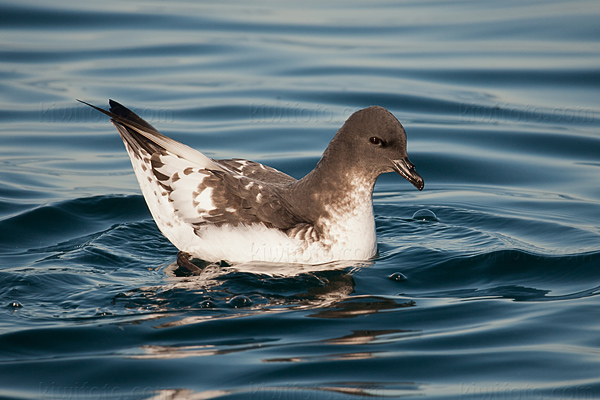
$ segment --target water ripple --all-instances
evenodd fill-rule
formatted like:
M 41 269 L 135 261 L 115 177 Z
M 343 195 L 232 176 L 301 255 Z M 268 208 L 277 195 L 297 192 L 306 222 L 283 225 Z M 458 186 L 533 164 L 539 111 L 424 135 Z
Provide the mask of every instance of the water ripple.
M 59 0 L 46 4 L 25 0 L 2 6 L 0 60 L 0 170 L 0 396 L 15 398 L 294 398 L 337 399 L 419 397 L 444 399 L 515 398 L 597 398 L 600 392 L 598 322 L 600 215 L 598 104 L 598 6 L 590 0 L 492 3 L 350 1 L 279 4 L 230 2 L 209 3 L 108 1 L 98 4 Z M 174 265 L 177 251 L 160 233 L 147 210 L 120 139 L 105 117 L 75 102 L 76 97 L 104 106 L 110 97 L 130 106 L 163 132 L 214 157 L 246 157 L 267 163 L 298 178 L 310 171 L 337 130 L 352 112 L 375 103 L 389 108 L 407 128 L 409 155 L 427 184 L 420 193 L 394 173 L 380 177 L 374 195 L 379 252 L 374 261 L 309 268 L 274 265 L 205 264 L 199 276 L 187 276 Z M 430 210 L 436 218 L 412 218 L 419 210 Z

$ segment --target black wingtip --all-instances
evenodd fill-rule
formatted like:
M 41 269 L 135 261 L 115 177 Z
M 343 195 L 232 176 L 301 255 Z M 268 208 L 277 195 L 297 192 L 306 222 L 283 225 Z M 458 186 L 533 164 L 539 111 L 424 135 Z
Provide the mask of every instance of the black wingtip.
M 110 111 L 108 111 L 81 100 L 77 99 L 77 101 L 87 105 L 111 118 L 113 122 L 117 122 L 132 127 L 149 130 L 158 133 L 158 131 L 151 125 L 132 111 L 119 103 L 109 98 Z
M 125 107 L 119 103 L 111 99 L 109 101 L 110 110 L 108 111 L 105 110 L 80 99 L 75 99 L 79 102 L 89 106 L 113 118 L 112 114 L 125 117 L 128 114 L 133 114 L 133 112 Z
M 133 112 L 121 104 L 111 99 L 109 99 L 110 111 L 118 115 L 124 116 L 124 117 L 128 115 L 128 114 L 132 114 Z
M 108 116 L 112 118 L 113 117 L 112 113 L 103 109 L 93 105 L 89 103 L 79 99 L 75 99 L 78 101 Z
M 110 111 L 112 114 L 126 119 L 139 125 L 143 127 L 151 130 L 156 131 L 156 129 L 150 124 L 131 110 L 119 103 L 109 98 Z
M 115 110 L 126 110 L 131 111 L 129 110 L 121 104 L 111 99 L 109 99 L 109 105 L 112 112 L 115 112 Z

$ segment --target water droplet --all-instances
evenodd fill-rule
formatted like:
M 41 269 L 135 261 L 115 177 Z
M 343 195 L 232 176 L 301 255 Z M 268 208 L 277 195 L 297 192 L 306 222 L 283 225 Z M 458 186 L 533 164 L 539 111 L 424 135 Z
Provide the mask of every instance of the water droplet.
M 211 300 L 205 300 L 199 303 L 200 308 L 215 308 L 217 307 L 216 303 L 215 303 Z
M 23 306 L 19 301 L 13 300 L 8 305 L 8 307 L 15 308 L 22 308 Z
M 407 277 L 403 274 L 399 272 L 396 272 L 392 274 L 388 277 L 391 280 L 399 282 L 407 280 Z
M 111 316 L 115 314 L 109 309 L 107 308 L 99 308 L 98 310 L 97 308 L 95 315 L 98 316 Z
M 243 295 L 238 295 L 229 300 L 228 305 L 231 307 L 236 308 L 247 307 L 251 305 L 252 305 L 252 300 L 249 298 Z
M 438 221 L 438 219 L 436 215 L 430 210 L 426 209 L 422 209 L 417 211 L 413 214 L 412 219 L 418 221 Z

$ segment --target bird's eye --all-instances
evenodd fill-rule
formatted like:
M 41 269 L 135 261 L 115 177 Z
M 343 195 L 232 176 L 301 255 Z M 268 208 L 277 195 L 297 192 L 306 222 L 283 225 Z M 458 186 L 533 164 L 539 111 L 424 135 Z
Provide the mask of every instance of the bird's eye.
M 376 145 L 382 146 L 384 145 L 384 141 L 381 139 L 377 137 L 370 137 L 369 141 L 370 141 L 371 144 Z

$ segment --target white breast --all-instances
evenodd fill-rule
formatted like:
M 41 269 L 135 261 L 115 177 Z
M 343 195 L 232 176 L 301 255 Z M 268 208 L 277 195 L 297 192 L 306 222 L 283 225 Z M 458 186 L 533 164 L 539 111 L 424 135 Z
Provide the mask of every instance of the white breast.
M 366 183 L 360 182 L 355 190 L 348 194 L 350 198 L 343 202 L 344 207 L 336 209 L 332 207 L 326 208 L 331 218 L 322 220 L 318 222 L 324 227 L 326 241 L 330 243 L 332 256 L 336 260 L 368 260 L 376 254 L 376 238 L 371 189 Z

